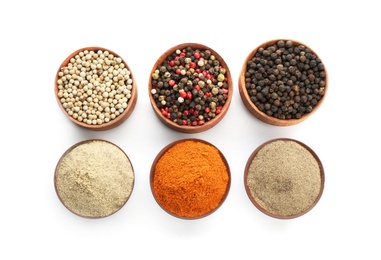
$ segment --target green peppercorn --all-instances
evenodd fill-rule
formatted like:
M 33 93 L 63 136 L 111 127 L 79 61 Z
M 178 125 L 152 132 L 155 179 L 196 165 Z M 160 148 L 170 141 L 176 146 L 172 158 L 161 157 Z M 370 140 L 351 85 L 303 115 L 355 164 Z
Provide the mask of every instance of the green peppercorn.
M 219 89 L 216 87 L 214 87 L 211 92 L 212 92 L 213 95 L 217 95 L 219 93 Z
M 155 72 L 155 73 L 152 74 L 152 78 L 155 80 L 157 80 L 159 78 L 159 74 Z

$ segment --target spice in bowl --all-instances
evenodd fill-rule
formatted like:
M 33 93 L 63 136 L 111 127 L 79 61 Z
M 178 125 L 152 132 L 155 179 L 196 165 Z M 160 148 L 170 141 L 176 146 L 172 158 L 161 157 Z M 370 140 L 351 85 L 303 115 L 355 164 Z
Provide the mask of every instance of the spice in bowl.
M 114 144 L 107 141 L 96 139 L 92 139 L 75 144 L 64 153 L 57 164 L 54 177 L 54 183 L 56 192 L 63 205 L 76 215 L 87 218 L 103 218 L 115 213 L 127 202 L 132 192 L 134 184 L 134 171 L 131 162 L 126 154 L 118 147 Z
M 217 52 L 206 46 L 194 43 L 185 43 L 173 47 L 164 53 L 156 62 L 151 72 L 149 79 L 149 93 L 151 104 L 156 114 L 162 122 L 172 129 L 182 132 L 189 133 L 195 133 L 204 131 L 214 126 L 223 118 L 227 111 L 231 101 L 233 87 L 229 68 L 224 60 Z
M 71 121 L 83 127 L 94 130 L 107 130 L 116 127 L 125 121 L 132 112 L 135 106 L 137 98 L 137 87 L 131 71 L 126 62 L 120 56 L 113 52 L 104 48 L 98 47 L 88 47 L 76 51 L 67 57 L 58 69 L 55 80 L 55 93 L 58 104 Z
M 245 188 L 248 195 L 253 204 L 262 212 L 272 217 L 282 219 L 289 219 L 298 217 L 310 211 L 318 202 L 323 192 L 325 178 L 322 164 L 318 157 L 313 150 L 304 144 L 296 140 L 284 138 L 274 139 L 264 143 L 255 150 L 247 161 L 244 178 Z
M 252 114 L 264 122 L 274 125 L 281 126 L 293 125 L 301 122 L 315 112 L 322 103 L 327 91 L 328 83 L 328 78 L 326 69 L 324 64 L 317 54 L 309 47 L 304 44 L 294 40 L 283 39 L 269 41 L 263 44 L 254 49 L 247 57 L 240 73 L 239 86 L 240 94 L 244 104 Z
M 155 199 L 164 210 L 173 216 L 184 219 L 195 219 L 204 217 L 217 210 L 226 198 L 230 187 L 230 170 L 227 161 L 221 152 L 213 145 L 205 141 L 198 139 L 184 139 L 173 142 L 162 149 L 155 159 L 151 169 L 150 178 L 151 189 Z

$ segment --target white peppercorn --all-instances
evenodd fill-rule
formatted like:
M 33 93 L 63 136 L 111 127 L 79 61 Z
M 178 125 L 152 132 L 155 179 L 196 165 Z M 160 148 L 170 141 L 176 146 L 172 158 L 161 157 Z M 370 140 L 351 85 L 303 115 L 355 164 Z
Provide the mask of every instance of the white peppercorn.
M 68 115 L 77 120 L 92 125 L 97 125 L 106 123 L 120 115 L 125 109 L 129 100 L 131 99 L 131 93 L 133 81 L 131 77 L 131 73 L 123 62 L 122 58 L 116 56 L 106 51 L 99 50 L 95 51 L 84 50 L 79 52 L 64 66 L 62 66 L 57 74 L 57 96 Z M 107 115 L 103 113 L 112 113 Z M 114 106 L 119 103 L 118 107 Z

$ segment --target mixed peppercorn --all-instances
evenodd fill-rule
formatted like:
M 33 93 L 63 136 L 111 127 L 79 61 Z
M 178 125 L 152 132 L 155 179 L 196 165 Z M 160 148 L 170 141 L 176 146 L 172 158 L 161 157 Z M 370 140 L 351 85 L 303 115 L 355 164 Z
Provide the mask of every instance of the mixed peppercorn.
M 227 70 L 210 50 L 202 50 L 188 46 L 182 49 L 178 49 L 166 58 L 156 69 L 152 74 L 151 87 L 151 93 L 154 100 L 162 115 L 172 121 L 179 125 L 190 126 L 197 126 L 202 125 L 219 115 L 228 97 L 229 88 L 228 83 L 228 75 Z
M 311 49 L 304 45 L 290 40 L 280 40 L 268 46 L 258 48 L 257 52 L 253 56 L 246 64 L 245 82 L 247 91 L 253 104 L 261 111 L 270 116 L 281 119 L 299 119 L 304 115 L 311 112 L 325 94 L 326 78 L 325 67 L 321 60 Z

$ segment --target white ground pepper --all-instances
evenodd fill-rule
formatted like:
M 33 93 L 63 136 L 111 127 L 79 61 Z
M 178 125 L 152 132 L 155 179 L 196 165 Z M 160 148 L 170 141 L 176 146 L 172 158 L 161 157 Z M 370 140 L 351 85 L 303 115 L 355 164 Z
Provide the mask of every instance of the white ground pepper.
M 310 210 L 320 197 L 324 182 L 324 175 L 320 174 L 324 171 L 318 158 L 313 156 L 312 152 L 295 140 L 287 139 L 279 139 L 266 143 L 255 151 L 252 156 L 252 161 L 249 160 L 246 169 L 246 189 L 254 203 L 264 212 L 275 217 L 284 218 L 289 218 L 301 215 Z
M 54 180 L 57 194 L 63 204 L 72 212 L 80 216 L 90 218 L 97 218 L 109 216 L 119 210 L 126 202 L 131 195 L 134 183 L 134 173 L 132 165 L 126 154 L 117 146 L 109 142 L 101 140 L 89 140 L 77 144 L 66 151 L 59 161 L 56 168 Z

